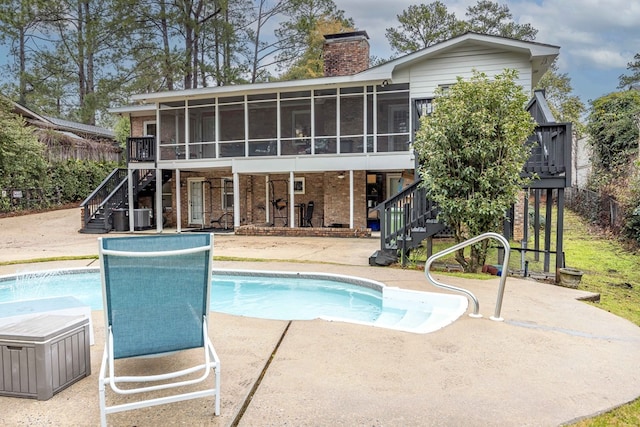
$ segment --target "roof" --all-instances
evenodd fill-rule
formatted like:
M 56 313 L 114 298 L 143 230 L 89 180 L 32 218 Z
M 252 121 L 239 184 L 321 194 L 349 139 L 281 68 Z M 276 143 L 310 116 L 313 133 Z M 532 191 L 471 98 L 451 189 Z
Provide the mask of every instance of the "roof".
M 62 119 L 51 117 L 46 115 L 45 118 L 55 125 L 58 129 L 62 129 L 74 132 L 74 131 L 106 138 L 115 138 L 115 133 L 108 129 L 101 127 L 79 123 Z
M 12 101 L 14 113 L 22 116 L 29 122 L 35 126 L 74 133 L 81 137 L 95 137 L 111 139 L 115 139 L 115 133 L 109 129 L 101 127 L 55 118 L 54 117 L 41 115 L 18 103 Z
M 473 44 L 481 46 L 492 46 L 529 55 L 532 65 L 532 81 L 534 85 L 549 67 L 558 54 L 560 47 L 536 42 L 518 40 L 504 37 L 469 32 L 436 44 L 353 75 L 315 78 L 309 79 L 210 87 L 140 94 L 132 96 L 132 100 L 139 103 L 152 103 L 189 98 L 245 92 L 256 93 L 328 85 L 367 84 L 379 84 L 385 81 L 392 81 L 394 71 L 410 66 L 415 63 L 435 56 L 447 50 L 467 44 Z M 139 112 L 140 106 L 130 106 L 109 110 L 118 113 L 128 113 Z

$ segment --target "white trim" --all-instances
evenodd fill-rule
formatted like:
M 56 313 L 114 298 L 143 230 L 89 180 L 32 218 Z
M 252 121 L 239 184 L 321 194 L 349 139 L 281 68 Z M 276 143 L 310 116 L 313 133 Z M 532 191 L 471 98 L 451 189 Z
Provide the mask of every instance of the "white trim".
M 206 196 L 204 190 L 204 181 L 205 181 L 203 177 L 191 177 L 187 179 L 187 190 L 188 212 L 188 223 L 198 225 L 205 226 L 205 216 Z M 201 216 L 200 221 L 194 217 L 192 207 L 193 203 L 192 198 L 192 183 L 200 183 L 202 196 L 201 201 Z
M 296 177 L 298 178 L 294 178 L 293 185 L 294 190 L 294 194 L 305 194 L 305 189 L 306 191 L 305 184 L 305 177 Z
M 146 120 L 144 121 L 143 122 L 143 135 L 146 136 L 152 136 L 150 135 L 156 136 L 157 132 L 158 134 L 157 121 L 155 120 Z M 148 126 L 149 126 L 152 125 L 156 126 L 156 130 L 155 134 L 149 133 L 148 130 Z

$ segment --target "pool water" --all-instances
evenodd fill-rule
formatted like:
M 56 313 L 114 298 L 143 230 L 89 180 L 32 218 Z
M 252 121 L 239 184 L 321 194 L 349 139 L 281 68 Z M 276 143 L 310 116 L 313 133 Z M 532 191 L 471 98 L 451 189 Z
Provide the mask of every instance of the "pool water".
M 308 320 L 318 318 L 370 325 L 391 329 L 420 333 L 432 332 L 451 323 L 466 311 L 467 299 L 461 296 L 412 291 L 387 287 L 381 283 L 359 278 L 315 273 L 245 272 L 234 270 L 215 271 L 212 282 L 210 306 L 211 311 L 241 316 L 281 320 Z M 0 277 L 0 303 L 52 297 L 72 296 L 95 310 L 103 310 L 100 272 L 90 268 L 31 273 Z
M 371 322 L 379 316 L 382 310 L 382 295 L 380 291 L 342 282 L 317 279 L 290 277 L 271 277 L 215 274 L 212 281 L 210 310 L 235 315 L 284 320 L 307 320 L 325 316 L 342 317 L 365 322 Z M 60 274 L 53 271 L 40 274 L 17 275 L 14 281 L 0 281 L 0 302 L 72 295 L 95 310 L 101 310 L 103 305 L 101 289 L 100 276 L 99 272 L 87 272 L 71 274 Z

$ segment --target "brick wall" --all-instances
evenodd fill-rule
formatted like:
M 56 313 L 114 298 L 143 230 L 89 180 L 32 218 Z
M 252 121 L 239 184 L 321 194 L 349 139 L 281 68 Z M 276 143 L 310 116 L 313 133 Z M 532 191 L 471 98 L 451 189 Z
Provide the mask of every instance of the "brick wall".
M 139 117 L 131 117 L 131 136 L 144 136 L 144 122 L 151 121 L 155 121 L 156 119 L 155 115 L 151 116 Z
M 519 194 L 518 199 L 514 206 L 513 241 L 521 241 L 524 237 L 524 217 L 525 213 L 524 208 L 524 198 L 528 196 L 524 191 Z
M 371 230 L 359 228 L 352 229 L 346 228 L 317 228 L 319 227 L 309 228 L 269 227 L 261 227 L 253 225 L 247 225 L 237 229 L 235 234 L 249 236 L 279 236 L 302 237 L 342 237 L 346 238 L 359 237 L 371 237 Z
M 349 175 L 346 171 L 343 179 L 339 178 L 338 172 L 328 172 L 324 174 L 324 187 L 331 190 L 324 192 L 324 225 L 329 226 L 333 224 L 344 224 L 349 225 L 350 204 L 349 191 Z M 366 184 L 365 171 L 354 171 L 354 228 L 366 228 Z
M 363 31 L 329 35 L 325 35 L 325 42 L 323 50 L 324 62 L 324 74 L 326 77 L 351 75 L 365 70 L 369 68 L 369 46 L 367 33 Z

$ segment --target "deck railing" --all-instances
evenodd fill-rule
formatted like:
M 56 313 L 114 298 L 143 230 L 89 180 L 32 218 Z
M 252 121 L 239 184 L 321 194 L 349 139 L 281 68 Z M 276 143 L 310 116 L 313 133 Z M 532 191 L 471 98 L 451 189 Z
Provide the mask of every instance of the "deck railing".
M 146 136 L 144 137 L 131 137 L 127 138 L 127 162 L 147 162 L 156 160 L 155 145 L 155 136 Z
M 531 144 L 531 154 L 524 166 L 523 170 L 523 174 L 530 176 L 535 175 L 539 178 L 555 178 L 562 175 L 570 177 L 571 167 L 570 163 L 571 155 L 572 138 L 571 123 L 550 123 L 537 126 L 533 135 L 527 140 L 527 144 Z M 567 180 L 567 186 L 570 186 L 570 180 Z
M 416 182 L 376 207 L 379 212 L 381 236 L 381 248 L 392 248 L 397 246 L 397 241 L 407 235 L 407 231 L 416 228 L 424 228 L 429 223 L 437 222 L 437 207 L 433 201 L 427 199 L 426 193 L 425 189 L 421 187 L 420 182 Z
M 125 207 L 128 203 L 128 180 L 127 169 L 117 168 L 105 179 L 95 191 L 82 202 L 80 206 L 83 212 L 83 228 L 86 228 L 92 219 L 101 217 L 105 224 L 105 228 L 109 229 L 110 219 L 114 209 Z M 140 169 L 133 171 L 133 194 L 137 194 L 151 183 L 155 181 L 155 169 Z
M 80 205 L 83 211 L 83 229 L 104 207 L 105 201 L 108 200 L 117 188 L 121 187 L 122 183 L 127 178 L 127 169 L 117 168 L 108 176 L 101 183 Z

